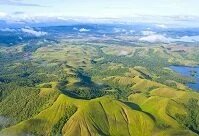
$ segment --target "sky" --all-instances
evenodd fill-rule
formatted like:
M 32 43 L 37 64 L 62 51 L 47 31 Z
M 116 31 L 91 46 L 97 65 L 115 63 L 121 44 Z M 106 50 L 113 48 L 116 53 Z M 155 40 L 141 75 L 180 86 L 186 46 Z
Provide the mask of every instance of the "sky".
M 0 0 L 0 22 L 2 20 L 9 24 L 16 23 L 20 24 L 23 23 L 37 23 L 54 21 L 65 21 L 72 20 L 78 22 L 86 23 L 90 22 L 99 23 L 114 23 L 120 21 L 120 23 L 130 23 L 134 22 L 155 23 L 162 25 L 171 25 L 177 27 L 183 27 L 181 26 L 190 27 L 199 27 L 199 10 L 198 6 L 199 4 L 199 0 Z
M 56 16 L 54 17 L 60 16 L 83 17 L 103 18 L 110 17 L 129 17 L 142 15 L 159 16 L 199 16 L 199 10 L 198 6 L 199 4 L 199 0 L 0 0 L 0 16 L 18 16 L 22 17 L 33 16 L 51 16 L 49 17 Z

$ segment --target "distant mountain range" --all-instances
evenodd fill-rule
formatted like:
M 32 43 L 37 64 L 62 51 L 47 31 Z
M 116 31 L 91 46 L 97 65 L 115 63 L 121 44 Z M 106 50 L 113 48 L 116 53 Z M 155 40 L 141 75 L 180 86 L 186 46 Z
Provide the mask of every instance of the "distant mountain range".
M 167 26 L 158 24 L 146 23 L 121 24 L 105 24 L 83 23 L 78 23 L 78 21 L 70 20 L 72 21 L 64 21 L 56 23 L 57 22 L 49 22 L 45 24 L 44 22 L 36 23 L 16 23 L 10 22 L 0 21 L 1 26 L 0 31 L 0 44 L 8 46 L 16 45 L 18 43 L 25 43 L 28 41 L 36 39 L 44 39 L 42 40 L 48 39 L 57 40 L 57 38 L 65 36 L 76 37 L 80 37 L 78 36 L 85 37 L 102 37 L 111 36 L 117 38 L 117 36 L 128 36 L 132 38 L 128 40 L 123 42 L 129 43 L 134 42 L 147 42 L 151 43 L 158 42 L 164 43 L 173 42 L 199 42 L 199 28 L 167 28 Z
M 165 27 L 172 28 L 176 28 L 195 27 L 193 28 L 199 27 L 199 17 L 195 16 L 144 16 L 140 15 L 129 17 L 117 18 L 102 18 L 82 17 L 69 17 L 61 16 L 55 17 L 37 16 L 29 17 L 31 16 L 23 17 L 25 16 L 20 17 L 12 15 L 7 15 L 9 16 L 0 17 L 0 28 L 3 27 L 20 27 L 29 26 L 36 27 L 53 26 L 57 26 L 81 24 L 123 24 L 127 25 L 136 24 L 155 24 L 160 27 L 165 28 Z

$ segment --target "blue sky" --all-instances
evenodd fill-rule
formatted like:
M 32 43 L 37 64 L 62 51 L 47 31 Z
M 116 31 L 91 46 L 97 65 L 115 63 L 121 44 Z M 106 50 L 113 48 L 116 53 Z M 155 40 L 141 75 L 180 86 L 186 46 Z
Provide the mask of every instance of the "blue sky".
M 198 6 L 199 4 L 199 0 L 0 0 L 0 16 L 4 16 L 8 15 L 13 16 L 20 16 L 18 15 L 27 16 L 56 16 L 87 17 L 95 17 L 99 18 L 103 17 L 129 17 L 138 15 L 167 16 L 199 16 L 199 10 Z

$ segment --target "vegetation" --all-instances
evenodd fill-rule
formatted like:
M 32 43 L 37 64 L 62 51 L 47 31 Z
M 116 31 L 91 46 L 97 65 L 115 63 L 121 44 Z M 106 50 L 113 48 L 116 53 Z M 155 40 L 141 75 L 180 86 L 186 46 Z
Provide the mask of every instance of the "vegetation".
M 76 111 L 78 109 L 74 106 L 71 106 L 67 107 L 66 113 L 63 114 L 65 114 L 53 127 L 51 133 L 52 136 L 58 136 L 62 134 L 62 128 L 63 128 L 65 124 Z
M 194 82 L 194 79 L 180 75 L 168 68 L 171 65 L 194 65 L 199 64 L 198 60 L 199 56 L 194 52 L 199 50 L 194 46 L 191 48 L 182 46 L 188 50 L 182 53 L 174 51 L 173 47 L 169 48 L 157 45 L 124 45 L 119 42 L 113 44 L 110 42 L 92 42 L 80 39 L 68 41 L 61 39 L 59 43 L 44 44 L 40 44 L 33 42 L 36 46 L 31 46 L 31 44 L 8 47 L 1 47 L 0 54 L 0 122 L 0 135 L 39 135 L 37 136 L 60 135 L 74 136 L 81 135 L 123 135 L 127 136 L 136 135 L 142 136 L 157 135 L 181 135 L 190 136 L 199 134 L 199 107 L 198 103 L 199 99 L 199 94 L 183 84 L 187 82 Z
M 187 109 L 188 115 L 175 114 L 177 115 L 176 116 L 177 120 L 181 123 L 186 127 L 187 127 L 193 131 L 197 133 L 199 133 L 198 129 L 199 127 L 198 121 L 199 115 L 199 109 L 198 100 L 196 99 L 191 98 L 187 101 L 189 102 L 185 105 Z

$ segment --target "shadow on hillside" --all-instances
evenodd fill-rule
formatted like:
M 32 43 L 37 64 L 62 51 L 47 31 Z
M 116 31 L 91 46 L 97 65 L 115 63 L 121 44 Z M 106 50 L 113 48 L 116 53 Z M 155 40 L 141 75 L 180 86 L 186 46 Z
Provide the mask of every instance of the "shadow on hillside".
M 136 104 L 131 102 L 122 102 L 129 107 L 134 110 L 142 111 L 142 110 L 139 105 Z
M 60 90 L 62 94 L 63 93 L 65 95 L 66 95 L 72 98 L 79 99 L 90 100 L 82 97 L 81 97 L 74 93 L 70 91 L 66 90 Z
M 96 84 L 96 83 L 92 81 L 91 77 L 85 73 L 81 71 L 77 71 L 77 76 L 80 80 L 80 82 L 75 83 L 75 86 L 86 87 L 91 88 L 102 89 L 107 87 L 107 85 L 101 84 L 102 85 Z
M 139 105 L 131 102 L 123 102 L 124 104 L 134 110 L 136 110 L 142 112 L 146 114 L 154 121 L 156 120 L 154 116 L 151 114 L 145 111 L 143 111 Z

